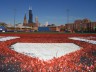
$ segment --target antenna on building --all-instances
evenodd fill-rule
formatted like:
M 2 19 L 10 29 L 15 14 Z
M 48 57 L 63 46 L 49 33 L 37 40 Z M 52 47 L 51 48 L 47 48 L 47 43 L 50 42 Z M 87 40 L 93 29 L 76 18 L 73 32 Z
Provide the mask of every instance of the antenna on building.
M 30 5 L 29 7 L 29 11 L 31 9 Z
M 32 11 L 32 7 L 31 5 L 31 9 Z
M 32 10 L 32 6 L 29 6 L 29 10 Z
M 67 23 L 69 23 L 69 9 L 65 10 L 67 11 Z
M 32 10 L 31 1 L 32 0 L 29 0 L 29 10 Z

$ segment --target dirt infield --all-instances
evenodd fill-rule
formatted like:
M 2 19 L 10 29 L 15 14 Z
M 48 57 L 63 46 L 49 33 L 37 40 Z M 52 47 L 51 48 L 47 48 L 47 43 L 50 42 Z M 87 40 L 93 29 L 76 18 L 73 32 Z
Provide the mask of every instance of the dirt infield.
M 81 37 L 86 38 L 91 37 L 92 39 L 92 40 L 96 41 L 96 34 L 0 34 L 0 36 L 16 36 L 20 37 L 20 38 L 9 40 L 1 42 L 0 43 L 0 71 L 3 72 L 95 72 L 96 70 L 96 44 L 92 44 L 87 42 L 82 41 L 74 40 L 69 39 L 69 37 Z M 83 48 L 80 49 L 80 50 L 73 52 L 57 58 L 54 57 L 54 58 L 48 61 L 44 61 L 39 59 L 40 58 L 34 58 L 18 53 L 14 51 L 9 48 L 12 44 L 19 43 L 17 42 L 30 43 L 73 43 Z

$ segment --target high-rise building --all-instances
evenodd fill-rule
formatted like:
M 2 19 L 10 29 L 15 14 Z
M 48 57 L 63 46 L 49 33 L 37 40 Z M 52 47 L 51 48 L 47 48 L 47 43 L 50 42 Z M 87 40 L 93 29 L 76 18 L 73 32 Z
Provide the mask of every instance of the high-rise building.
M 26 26 L 27 24 L 26 13 L 24 17 L 23 25 Z
M 38 23 L 38 17 L 36 15 L 35 22 Z
M 27 23 L 27 19 L 26 19 L 26 13 L 24 17 L 24 21 L 23 21 L 23 27 L 25 27 L 25 30 L 26 28 L 29 28 L 29 30 L 36 31 L 38 30 L 38 26 L 39 26 L 38 17 L 35 18 L 35 22 L 33 22 L 33 14 L 32 14 L 32 8 L 29 7 L 29 18 Z M 36 22 L 36 23 L 35 23 Z
M 33 23 L 33 17 L 32 10 L 33 9 L 29 8 L 29 18 L 28 23 L 30 23 L 28 24 Z
M 35 21 L 37 28 L 39 26 L 38 17 L 36 16 Z

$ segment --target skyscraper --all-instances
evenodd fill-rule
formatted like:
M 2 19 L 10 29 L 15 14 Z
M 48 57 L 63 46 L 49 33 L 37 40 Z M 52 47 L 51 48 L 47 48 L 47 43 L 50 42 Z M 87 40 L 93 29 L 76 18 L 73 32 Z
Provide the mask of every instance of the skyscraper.
M 26 13 L 24 17 L 23 25 L 26 26 L 27 24 Z
M 33 23 L 33 17 L 32 10 L 29 6 L 29 18 L 28 23 L 30 23 L 28 24 Z
M 37 28 L 39 26 L 38 17 L 36 16 L 35 21 Z

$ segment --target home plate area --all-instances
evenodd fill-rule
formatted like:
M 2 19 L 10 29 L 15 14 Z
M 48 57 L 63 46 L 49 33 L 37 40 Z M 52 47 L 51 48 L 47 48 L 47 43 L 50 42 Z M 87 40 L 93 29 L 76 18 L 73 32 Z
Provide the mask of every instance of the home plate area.
M 5 34 L 0 34 L 1 35 L 0 38 L 0 72 L 96 72 L 96 35 L 88 34 Z
M 82 48 L 77 45 L 73 43 L 18 43 L 11 45 L 10 49 L 11 47 L 11 49 L 16 51 L 17 52 L 27 55 L 33 57 L 41 59 L 39 60 L 44 60 L 44 61 L 53 59 L 54 57 L 57 58 L 69 53 L 74 52 L 78 50 L 80 50 L 80 48 Z

